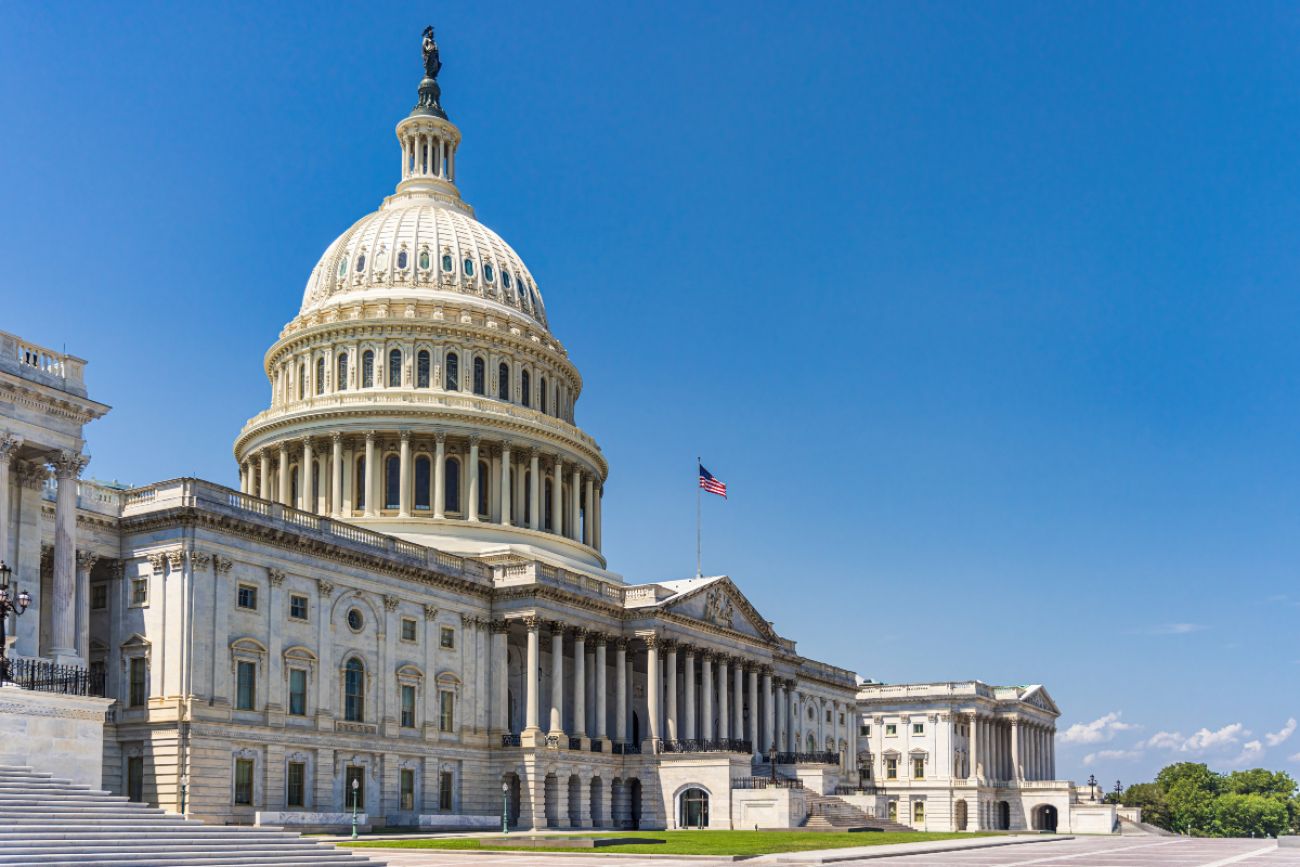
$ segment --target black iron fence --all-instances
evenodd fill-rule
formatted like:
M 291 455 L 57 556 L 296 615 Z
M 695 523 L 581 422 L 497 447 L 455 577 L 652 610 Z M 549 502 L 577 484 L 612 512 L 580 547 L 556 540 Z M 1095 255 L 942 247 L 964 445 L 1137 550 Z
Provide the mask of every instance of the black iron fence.
M 612 745 L 613 754 L 632 755 L 639 755 L 642 751 L 642 746 L 638 743 L 616 743 Z
M 82 696 L 105 697 L 105 672 L 100 669 L 89 669 L 77 666 L 60 665 L 44 660 L 19 657 L 0 662 L 0 682 L 9 683 L 28 690 Z
M 517 747 L 521 746 L 521 738 L 520 734 L 502 734 L 502 747 Z
M 779 777 L 775 779 L 768 777 L 744 777 L 731 779 L 731 789 L 803 789 L 804 785 L 802 780 Z
M 830 751 L 822 752 L 800 753 L 791 753 L 781 752 L 776 754 L 776 760 L 778 764 L 839 764 L 839 756 L 836 752 Z M 761 759 L 766 760 L 765 756 Z
M 662 742 L 661 752 L 670 753 L 727 752 L 752 753 L 752 742 L 747 740 L 733 739 L 707 740 L 689 739 L 687 740 L 666 740 Z

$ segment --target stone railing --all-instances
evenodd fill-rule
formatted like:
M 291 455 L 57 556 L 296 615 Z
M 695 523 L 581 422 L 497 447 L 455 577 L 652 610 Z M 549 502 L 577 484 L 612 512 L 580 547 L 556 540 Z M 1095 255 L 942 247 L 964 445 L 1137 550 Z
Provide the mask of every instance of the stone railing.
M 825 663 L 809 659 L 804 659 L 800 661 L 800 671 L 811 677 L 850 687 L 856 687 L 856 676 L 854 672 Z
M 945 682 L 922 684 L 864 684 L 859 687 L 859 695 L 864 698 L 946 697 L 973 697 L 979 695 L 993 697 L 993 692 L 987 685 L 968 682 Z
M 84 361 L 74 356 L 32 343 L 10 333 L 0 332 L 0 368 L 27 379 L 52 386 L 84 396 L 86 392 L 84 381 Z
M 433 549 L 331 518 L 296 509 L 194 478 L 182 478 L 124 491 L 122 512 L 123 518 L 163 508 L 198 508 L 291 525 L 303 533 L 325 542 L 363 549 L 406 564 L 486 584 L 491 582 L 491 569 L 480 561 Z
M 620 606 L 624 604 L 626 588 L 622 585 L 599 579 L 589 575 L 558 567 L 538 561 L 522 563 L 512 563 L 496 567 L 495 583 L 504 586 L 515 584 L 544 584 L 600 598 Z
M 122 486 L 111 486 L 87 479 L 77 480 L 77 507 L 81 509 L 107 515 L 118 516 L 121 512 L 126 488 Z M 55 501 L 57 497 L 57 479 L 49 478 L 43 483 L 42 496 L 45 500 Z

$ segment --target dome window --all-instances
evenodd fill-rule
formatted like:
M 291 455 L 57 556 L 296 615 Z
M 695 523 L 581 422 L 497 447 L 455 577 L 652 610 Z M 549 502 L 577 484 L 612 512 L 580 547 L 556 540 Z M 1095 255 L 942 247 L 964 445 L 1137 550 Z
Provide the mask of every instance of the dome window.
M 489 283 L 493 283 L 495 276 L 493 266 L 490 264 L 485 264 L 484 269 L 484 280 Z
M 419 257 L 419 268 L 426 271 L 430 268 L 431 262 L 430 256 L 428 250 L 422 250 Z
M 463 260 L 463 266 L 464 272 L 467 277 L 474 277 L 474 263 L 472 259 L 467 258 Z
M 506 289 L 510 289 L 512 285 L 511 274 L 507 271 L 502 271 L 502 281 L 503 285 Z
M 337 358 L 337 375 L 336 390 L 342 391 L 347 389 L 348 369 L 348 356 L 347 352 L 341 352 Z
M 340 260 L 338 271 L 338 276 L 342 277 L 346 276 L 348 265 L 348 260 L 346 256 Z
M 530 407 L 531 403 L 531 398 L 530 394 L 531 390 L 530 373 L 526 370 L 521 372 L 521 404 L 525 407 Z
M 510 401 L 510 370 L 508 364 L 503 362 L 499 364 L 498 375 L 498 399 L 505 401 Z
M 451 256 L 448 254 L 443 254 L 441 263 L 443 271 L 449 273 L 453 270 L 453 265 Z
M 473 360 L 472 369 L 472 389 L 474 394 L 479 395 L 485 395 L 486 391 L 486 365 L 484 359 L 476 356 Z
M 362 356 L 362 380 L 361 387 L 366 388 L 374 387 L 374 352 L 371 350 L 366 350 Z
M 430 353 L 426 350 L 421 350 L 417 355 L 417 363 L 416 388 L 430 388 Z
M 365 267 L 366 257 L 363 252 L 357 259 L 355 269 L 357 273 L 363 272 Z
M 459 379 L 458 357 L 456 353 L 452 352 L 447 355 L 446 360 L 446 368 L 445 389 L 449 391 L 456 391 L 460 390 Z
M 398 349 L 392 349 L 389 354 L 388 387 L 393 388 L 401 387 L 402 373 L 402 352 Z
M 404 249 L 398 252 L 397 261 L 397 266 L 398 270 L 406 270 L 408 260 L 407 253 Z

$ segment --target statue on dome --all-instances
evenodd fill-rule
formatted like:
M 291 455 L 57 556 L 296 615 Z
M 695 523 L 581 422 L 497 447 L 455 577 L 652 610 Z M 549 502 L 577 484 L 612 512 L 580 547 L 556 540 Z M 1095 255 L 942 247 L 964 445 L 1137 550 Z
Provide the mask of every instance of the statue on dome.
M 425 28 L 422 39 L 422 48 L 425 77 L 431 79 L 436 79 L 441 67 L 439 52 L 434 36 L 434 28 L 430 25 Z

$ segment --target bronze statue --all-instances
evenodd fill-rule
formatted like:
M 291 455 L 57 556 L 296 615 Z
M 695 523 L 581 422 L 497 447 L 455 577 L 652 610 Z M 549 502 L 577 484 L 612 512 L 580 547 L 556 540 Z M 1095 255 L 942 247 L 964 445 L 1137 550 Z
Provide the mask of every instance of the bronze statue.
M 434 28 L 430 25 L 424 29 L 422 41 L 422 47 L 425 77 L 435 80 L 441 68 L 441 64 L 437 44 L 434 37 Z
M 434 37 L 434 27 L 426 26 L 422 36 L 422 47 L 424 75 L 418 89 L 419 98 L 417 104 L 412 110 L 411 115 L 431 115 L 446 119 L 446 115 L 440 104 L 441 89 L 436 79 L 442 65 L 440 59 L 438 47 Z

